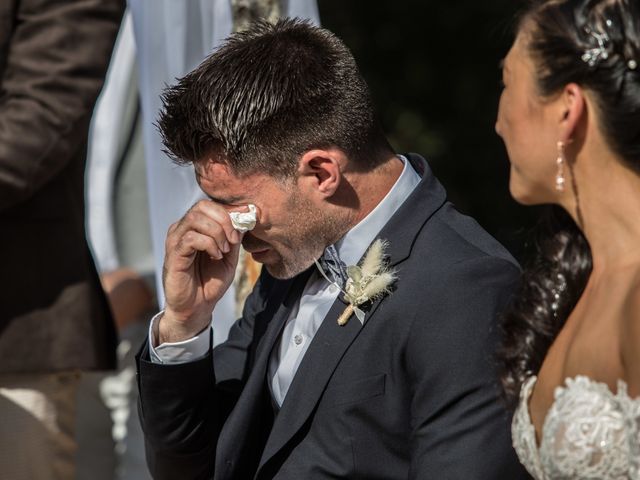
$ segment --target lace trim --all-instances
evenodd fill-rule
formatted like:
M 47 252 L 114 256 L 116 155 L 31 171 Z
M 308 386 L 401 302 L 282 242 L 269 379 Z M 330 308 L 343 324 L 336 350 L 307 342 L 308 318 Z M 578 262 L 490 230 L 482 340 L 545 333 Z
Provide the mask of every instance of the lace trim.
M 566 386 L 558 386 L 554 391 L 554 402 L 544 420 L 540 448 L 536 443 L 535 430 L 531 421 L 528 406 L 530 396 L 537 379 L 536 375 L 529 377 L 523 385 L 520 394 L 520 403 L 514 415 L 512 426 L 513 445 L 522 463 L 536 480 L 580 479 L 620 480 L 625 479 L 640 480 L 640 397 L 633 399 L 629 397 L 627 383 L 619 379 L 617 392 L 613 394 L 606 384 L 592 380 L 585 376 L 565 379 Z
M 514 448 L 521 462 L 534 479 L 539 480 L 548 480 L 544 474 L 540 460 L 536 439 L 536 432 L 531 420 L 528 407 L 530 396 L 538 376 L 533 375 L 526 380 L 523 384 L 520 393 L 520 400 L 512 421 L 512 440 Z

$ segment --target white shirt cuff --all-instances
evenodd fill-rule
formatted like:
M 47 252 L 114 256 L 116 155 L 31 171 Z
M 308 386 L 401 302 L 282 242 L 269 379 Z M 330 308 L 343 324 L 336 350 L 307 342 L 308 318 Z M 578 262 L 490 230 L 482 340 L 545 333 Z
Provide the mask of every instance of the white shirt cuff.
M 148 341 L 150 358 L 152 363 L 163 364 L 178 364 L 192 362 L 203 358 L 208 352 L 213 342 L 213 330 L 211 325 L 193 337 L 183 341 L 172 343 L 164 343 L 158 346 L 155 346 L 157 335 L 157 322 L 164 311 L 161 311 L 152 318 L 149 326 Z

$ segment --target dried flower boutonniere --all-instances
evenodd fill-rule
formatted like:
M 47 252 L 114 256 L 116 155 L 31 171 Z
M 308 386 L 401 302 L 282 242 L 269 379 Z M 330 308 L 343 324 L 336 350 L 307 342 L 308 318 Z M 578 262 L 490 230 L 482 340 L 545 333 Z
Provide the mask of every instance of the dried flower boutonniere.
M 347 279 L 343 289 L 327 278 L 321 267 L 318 265 L 319 270 L 326 279 L 342 290 L 345 299 L 349 304 L 338 319 L 338 324 L 344 327 L 353 313 L 364 325 L 365 312 L 359 307 L 365 303 L 374 301 L 390 292 L 390 288 L 397 278 L 395 270 L 389 268 L 385 261 L 385 250 L 388 245 L 387 241 L 377 239 L 369 248 L 359 265 L 347 267 Z

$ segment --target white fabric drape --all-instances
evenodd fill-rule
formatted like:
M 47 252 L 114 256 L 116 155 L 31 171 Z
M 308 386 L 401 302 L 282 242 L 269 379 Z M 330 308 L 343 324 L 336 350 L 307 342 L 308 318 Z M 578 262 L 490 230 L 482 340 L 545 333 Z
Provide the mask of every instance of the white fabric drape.
M 134 74 L 136 50 L 131 17 L 127 11 L 124 16 L 114 49 L 104 86 L 95 108 L 92 121 L 88 147 L 86 180 L 87 214 L 87 232 L 99 273 L 110 271 L 121 266 L 117 248 L 113 201 L 116 174 L 126 141 L 131 133 L 122 125 L 123 121 L 134 120 L 128 117 L 128 112 L 131 108 L 131 89 L 135 93 L 136 88 Z

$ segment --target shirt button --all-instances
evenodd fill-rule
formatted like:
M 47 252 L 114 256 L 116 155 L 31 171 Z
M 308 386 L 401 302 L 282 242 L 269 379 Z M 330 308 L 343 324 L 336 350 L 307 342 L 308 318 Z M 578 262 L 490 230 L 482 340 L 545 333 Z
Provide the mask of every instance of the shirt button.
M 304 339 L 302 335 L 300 334 L 298 334 L 294 336 L 294 343 L 297 345 L 303 344 L 302 343 Z

